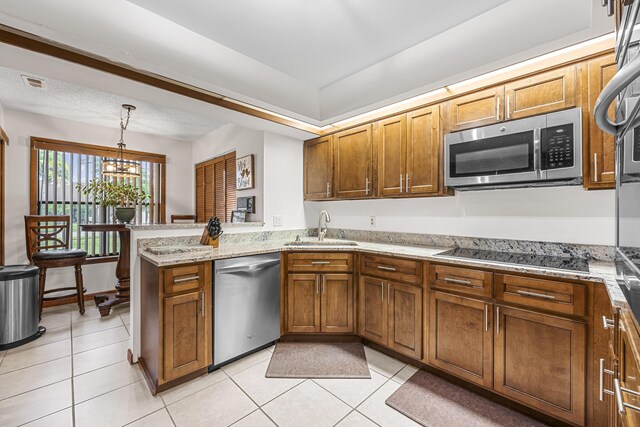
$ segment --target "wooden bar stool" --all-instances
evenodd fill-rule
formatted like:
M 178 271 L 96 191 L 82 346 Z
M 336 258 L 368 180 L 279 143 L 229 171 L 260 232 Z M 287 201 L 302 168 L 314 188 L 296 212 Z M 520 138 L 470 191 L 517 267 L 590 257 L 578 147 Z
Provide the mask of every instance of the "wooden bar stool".
M 87 256 L 87 251 L 80 249 L 70 249 L 70 216 L 60 215 L 31 215 L 25 217 L 25 229 L 27 248 L 27 256 L 31 264 L 40 268 L 39 287 L 40 318 L 42 314 L 43 302 L 61 299 L 76 295 L 80 314 L 84 314 L 84 294 L 87 290 L 83 288 L 82 265 L 85 261 Z M 48 268 L 60 268 L 63 267 L 75 267 L 75 287 L 67 287 L 45 290 L 46 272 Z M 56 293 L 66 291 L 76 291 L 71 293 L 49 297 L 45 297 L 45 294 Z
M 175 223 L 177 221 L 192 221 L 195 223 L 197 219 L 197 215 L 171 215 L 171 223 Z

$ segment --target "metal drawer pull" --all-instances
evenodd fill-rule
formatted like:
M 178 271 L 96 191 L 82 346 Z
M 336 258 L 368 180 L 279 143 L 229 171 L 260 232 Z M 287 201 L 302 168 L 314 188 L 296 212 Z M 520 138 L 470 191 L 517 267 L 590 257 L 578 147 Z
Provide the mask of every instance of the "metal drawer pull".
M 616 401 L 617 411 L 619 414 L 624 415 L 626 414 L 626 408 L 628 408 L 638 412 L 640 412 L 640 407 L 624 402 L 622 394 L 623 391 L 634 396 L 640 396 L 640 393 L 633 390 L 621 387 L 619 379 L 615 378 L 614 381 L 614 393 Z
M 173 282 L 174 284 L 192 281 L 196 281 L 200 279 L 199 275 L 192 275 L 194 276 L 190 276 L 178 278 L 173 280 Z
M 406 191 L 404 192 L 409 193 L 409 175 L 407 172 L 405 182 L 406 187 Z
M 379 265 L 376 267 L 380 270 L 389 271 L 396 271 L 396 269 L 392 267 L 382 266 Z
M 613 329 L 615 326 L 614 320 L 613 320 L 606 318 L 607 317 L 603 315 L 602 317 L 603 323 L 603 327 L 605 330 L 608 329 Z
M 594 153 L 594 182 L 598 182 L 598 168 L 597 157 L 597 153 Z
M 446 277 L 442 280 L 448 283 L 458 284 L 461 285 L 473 288 L 482 289 L 485 287 L 481 286 L 473 285 L 472 282 L 464 280 L 456 279 Z
M 326 187 L 326 197 L 330 197 L 331 186 L 329 182 L 327 182 Z
M 403 174 L 400 174 L 400 193 L 404 192 L 403 191 Z
M 500 97 L 497 97 L 496 100 L 497 101 L 496 106 L 496 121 L 500 121 Z
M 517 293 L 521 295 L 533 297 L 542 298 L 551 300 L 555 300 L 556 298 L 555 296 L 533 292 L 521 290 L 517 290 Z
M 614 395 L 614 392 L 610 390 L 604 389 L 604 374 L 614 375 L 614 371 L 604 368 L 604 363 L 605 359 L 602 358 L 598 360 L 600 365 L 599 378 L 599 385 L 600 383 L 599 392 L 599 400 L 603 402 L 604 394 Z
M 327 265 L 331 263 L 330 261 L 313 261 L 312 260 L 311 265 Z

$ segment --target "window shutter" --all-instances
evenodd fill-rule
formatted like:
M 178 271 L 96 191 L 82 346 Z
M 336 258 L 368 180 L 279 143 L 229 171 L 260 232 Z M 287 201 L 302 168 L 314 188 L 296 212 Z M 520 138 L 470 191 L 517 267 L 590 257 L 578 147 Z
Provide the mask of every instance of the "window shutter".
M 215 176 L 214 181 L 215 188 L 214 192 L 215 196 L 215 216 L 219 218 L 221 222 L 226 222 L 226 207 L 225 184 L 225 176 L 226 174 L 224 158 L 222 158 L 214 163 L 215 167 Z
M 214 212 L 214 164 L 207 164 L 204 168 L 204 222 L 208 221 L 209 218 L 213 216 Z
M 205 166 L 200 166 L 196 168 L 196 212 L 197 222 L 205 222 Z

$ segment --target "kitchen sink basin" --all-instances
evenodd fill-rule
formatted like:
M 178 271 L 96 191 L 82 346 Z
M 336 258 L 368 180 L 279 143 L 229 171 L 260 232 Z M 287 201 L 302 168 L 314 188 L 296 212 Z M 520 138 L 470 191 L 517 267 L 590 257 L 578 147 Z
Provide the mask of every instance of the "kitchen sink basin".
M 335 240 L 313 241 L 306 240 L 302 241 L 293 241 L 285 243 L 284 246 L 312 247 L 320 247 L 343 246 L 358 246 L 357 242 L 351 241 Z

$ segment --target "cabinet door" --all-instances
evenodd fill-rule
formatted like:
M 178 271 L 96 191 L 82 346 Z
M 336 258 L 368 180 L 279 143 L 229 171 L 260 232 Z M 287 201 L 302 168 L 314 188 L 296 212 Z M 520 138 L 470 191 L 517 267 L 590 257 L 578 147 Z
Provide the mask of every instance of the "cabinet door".
M 319 296 L 320 276 L 315 274 L 292 274 L 288 276 L 287 289 L 287 331 L 291 333 L 309 333 L 320 332 L 320 300 Z
M 388 331 L 388 306 L 386 300 L 387 298 L 384 280 L 361 276 L 359 286 L 359 332 L 362 337 L 383 345 L 387 345 Z
M 407 147 L 406 132 L 406 115 L 400 115 L 376 123 L 376 133 L 378 152 L 378 195 L 383 196 L 389 196 L 402 194 L 405 190 L 406 162 L 406 151 Z
M 585 421 L 585 392 L 586 324 L 557 317 L 504 306 L 496 306 L 496 324 L 494 342 L 494 389 L 507 397 L 521 402 L 540 411 L 571 423 L 583 425 Z
M 619 334 L 619 352 L 620 356 L 619 365 L 619 374 L 620 386 L 625 389 L 631 390 L 637 393 L 640 392 L 640 369 L 638 365 L 638 360 L 636 356 L 638 347 L 640 340 L 633 321 L 629 318 L 627 313 L 622 314 L 622 323 Z M 640 426 L 640 412 L 627 407 L 626 414 L 621 415 L 622 425 L 630 427 Z M 640 405 L 640 397 L 622 390 L 622 399 L 624 403 L 639 407 Z
M 387 282 L 387 302 L 389 306 L 389 325 L 388 346 L 397 351 L 416 359 L 422 359 L 422 289 L 414 286 L 399 284 L 400 283 Z
M 503 120 L 504 105 L 503 101 L 504 95 L 504 86 L 497 87 L 472 93 L 468 95 L 462 96 L 452 99 L 449 103 L 449 129 L 451 132 L 496 123 Z
M 440 153 L 441 142 L 440 131 L 440 106 L 433 106 L 415 111 L 407 114 L 407 167 L 405 187 L 408 194 L 422 194 L 437 193 L 439 189 Z
M 600 130 L 595 121 L 593 115 L 596 100 L 603 89 L 617 71 L 617 67 L 614 54 L 590 60 L 587 64 L 588 86 L 588 114 L 588 133 L 589 137 L 585 143 L 585 164 L 589 166 L 584 172 L 585 188 L 615 188 L 615 146 L 613 136 Z M 615 112 L 615 102 L 609 107 L 609 116 L 613 119 Z
M 321 332 L 328 333 L 353 333 L 354 329 L 353 278 L 351 274 L 325 274 L 321 276 Z
M 200 291 L 164 298 L 164 323 L 163 328 L 164 356 L 163 382 L 169 381 L 205 367 L 210 363 L 208 355 L 208 348 L 210 341 L 206 328 L 208 314 L 206 308 L 205 291 Z
M 327 199 L 332 197 L 333 175 L 333 153 L 332 140 L 331 136 L 320 138 L 304 142 L 304 196 L 305 200 L 320 200 Z
M 568 108 L 576 106 L 576 75 L 577 71 L 575 66 L 569 66 L 512 82 L 505 85 L 506 105 L 506 120 L 516 119 Z
M 366 125 L 338 133 L 334 137 L 335 172 L 336 176 L 335 183 L 335 193 L 337 198 L 358 198 L 371 197 L 373 194 L 373 183 L 371 182 L 373 174 L 372 166 L 373 146 L 371 130 L 371 125 Z
M 443 370 L 469 381 L 484 387 L 491 388 L 493 384 L 493 324 L 492 317 L 493 305 L 482 301 L 435 291 L 431 291 L 430 295 L 429 352 L 429 363 Z

